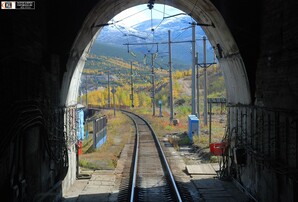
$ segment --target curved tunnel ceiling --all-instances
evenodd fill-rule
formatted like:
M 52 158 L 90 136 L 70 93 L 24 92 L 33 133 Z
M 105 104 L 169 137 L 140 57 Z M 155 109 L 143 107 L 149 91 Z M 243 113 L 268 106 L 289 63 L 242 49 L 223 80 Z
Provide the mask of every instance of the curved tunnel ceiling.
M 211 44 L 215 49 L 217 57 L 225 78 L 225 82 L 227 90 L 227 99 L 229 103 L 238 104 L 236 103 L 247 104 L 251 103 L 249 84 L 244 64 L 236 43 L 225 22 L 221 14 L 211 2 L 202 0 L 165 0 L 163 1 L 155 1 L 156 4 L 165 4 L 181 10 L 188 14 L 199 23 L 210 24 L 214 24 L 214 26 L 206 26 L 202 27 Z M 97 36 L 100 30 L 95 25 L 104 24 L 111 20 L 114 16 L 131 7 L 148 3 L 148 1 L 131 0 L 107 1 L 101 1 L 92 9 L 81 27 L 80 31 L 77 35 L 76 39 L 73 44 L 70 57 L 67 64 L 67 71 L 64 76 L 63 81 L 61 99 L 61 104 L 68 106 L 76 103 L 80 82 L 80 77 L 86 60 L 85 55 L 89 50 Z

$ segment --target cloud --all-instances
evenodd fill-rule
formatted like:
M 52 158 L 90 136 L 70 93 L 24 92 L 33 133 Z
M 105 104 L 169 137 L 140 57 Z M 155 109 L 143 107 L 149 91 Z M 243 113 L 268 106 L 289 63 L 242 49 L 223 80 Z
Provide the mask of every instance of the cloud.
M 112 19 L 115 21 L 120 21 L 122 25 L 123 24 L 127 26 L 132 26 L 138 24 L 147 20 L 151 19 L 151 11 L 152 13 L 152 18 L 157 19 L 162 19 L 164 16 L 164 9 L 165 11 L 165 16 L 177 14 L 182 12 L 182 11 L 170 6 L 165 6 L 165 8 L 163 4 L 155 4 L 153 9 L 151 10 L 148 9 L 147 4 L 142 4 L 125 10 L 118 14 Z
M 116 21 L 121 21 L 121 24 L 125 24 L 127 26 L 132 26 L 139 23 L 144 21 L 150 19 L 150 14 L 148 17 L 148 13 L 149 9 L 145 9 L 148 7 L 145 4 L 143 5 L 136 6 L 125 10 L 120 13 L 113 18 Z

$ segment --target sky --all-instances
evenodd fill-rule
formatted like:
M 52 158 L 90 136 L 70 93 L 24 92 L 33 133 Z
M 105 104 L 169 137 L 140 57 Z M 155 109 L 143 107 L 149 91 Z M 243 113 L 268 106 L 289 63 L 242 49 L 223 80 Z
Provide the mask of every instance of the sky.
M 113 20 L 117 22 L 117 21 L 121 21 L 121 24 L 123 24 L 130 27 L 131 26 L 135 25 L 144 21 L 151 19 L 151 11 L 147 6 L 147 4 L 141 4 L 143 5 L 135 6 L 123 11 L 114 17 Z M 155 19 L 162 19 L 167 16 L 182 13 L 184 12 L 180 10 L 173 7 L 162 4 L 154 4 L 154 6 L 152 10 L 152 18 Z

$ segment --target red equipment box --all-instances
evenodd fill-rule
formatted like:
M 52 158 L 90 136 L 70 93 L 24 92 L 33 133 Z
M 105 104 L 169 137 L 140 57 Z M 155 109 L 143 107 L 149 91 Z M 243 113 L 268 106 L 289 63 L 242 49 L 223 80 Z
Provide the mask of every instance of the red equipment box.
M 220 156 L 224 154 L 226 149 L 227 143 L 225 142 L 221 142 L 219 143 L 211 143 L 210 146 L 210 153 L 214 154 L 212 155 Z

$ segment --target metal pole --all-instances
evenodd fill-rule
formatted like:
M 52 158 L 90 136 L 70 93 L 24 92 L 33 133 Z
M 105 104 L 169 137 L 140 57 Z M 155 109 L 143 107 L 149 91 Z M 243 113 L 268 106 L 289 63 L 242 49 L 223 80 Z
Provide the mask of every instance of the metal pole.
M 207 74 L 206 57 L 206 38 L 204 35 L 203 39 L 204 55 L 204 124 L 206 127 L 208 123 L 207 118 Z
M 197 96 L 197 101 L 196 99 L 197 103 L 196 102 L 197 106 L 197 118 L 199 119 L 198 124 L 197 136 L 198 135 L 200 134 L 200 108 L 199 103 L 200 105 L 199 96 L 200 96 L 199 93 L 199 72 L 198 57 L 198 52 L 196 52 L 196 68 L 197 66 L 196 71 L 197 69 L 196 76 L 196 80 Z
M 211 143 L 211 127 L 212 113 L 212 104 L 210 101 L 209 106 L 209 114 L 210 112 L 209 117 L 209 146 Z
M 114 114 L 114 118 L 116 115 L 116 111 L 115 98 L 115 91 L 114 93 L 115 89 L 113 87 L 114 92 L 113 90 L 113 102 Z
M 197 116 L 199 120 L 200 118 L 200 109 L 199 102 L 200 104 L 199 96 L 200 98 L 199 88 L 200 90 L 199 85 L 199 67 L 198 63 L 199 65 L 198 60 L 198 52 L 196 52 L 196 64 L 197 70 L 196 75 L 196 79 L 197 95 Z
M 155 75 L 154 70 L 153 57 L 153 53 L 151 53 L 151 59 L 152 75 L 152 102 L 153 112 L 153 116 L 155 116 Z
M 214 55 L 213 53 L 214 57 L 213 58 L 213 63 L 216 64 L 216 55 L 214 51 Z
M 86 73 L 86 109 L 88 109 L 88 95 L 87 97 L 88 91 L 88 76 Z
M 191 101 L 192 107 L 192 115 L 196 115 L 196 83 L 196 68 L 195 70 L 196 62 L 196 57 L 195 59 L 196 49 L 195 30 L 195 23 L 192 23 L 192 103 Z
M 111 107 L 110 98 L 110 71 L 108 71 L 108 107 L 110 108 Z
M 168 30 L 169 50 L 169 68 L 170 90 L 170 122 L 172 123 L 174 118 L 173 105 L 173 86 L 172 69 L 172 61 L 171 50 L 172 52 L 171 47 L 171 32 L 172 31 Z
M 130 97 L 131 101 L 131 106 L 133 109 L 134 105 L 134 94 L 133 79 L 133 74 L 132 65 L 132 61 L 131 63 L 131 99 Z

